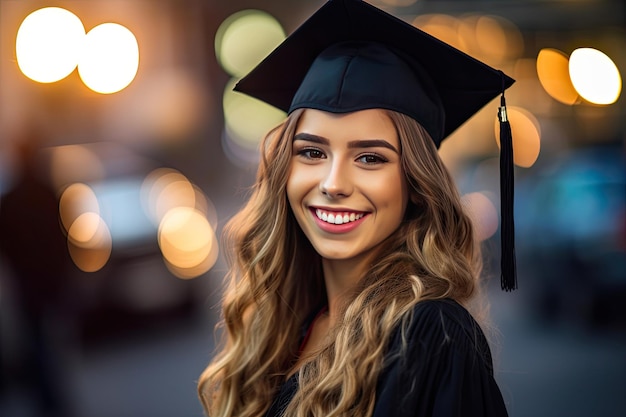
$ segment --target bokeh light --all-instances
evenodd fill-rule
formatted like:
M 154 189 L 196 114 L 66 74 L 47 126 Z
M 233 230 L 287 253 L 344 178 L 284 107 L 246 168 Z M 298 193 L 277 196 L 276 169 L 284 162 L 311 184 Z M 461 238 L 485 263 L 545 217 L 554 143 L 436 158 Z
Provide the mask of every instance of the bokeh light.
M 73 222 L 68 231 L 68 247 L 70 255 L 73 261 L 78 268 L 85 272 L 95 272 L 103 268 L 109 260 L 112 250 L 112 241 L 110 232 L 108 227 L 102 218 L 97 213 L 87 212 L 82 214 Z
M 578 48 L 571 53 L 569 61 L 569 71 L 570 77 L 575 88 L 584 99 L 594 104 L 605 105 L 614 103 L 620 96 L 622 85 L 621 77 L 618 69 L 613 61 L 605 54 L 597 49 L 589 48 Z
M 569 58 L 564 52 L 551 48 L 544 48 L 538 54 L 536 64 L 538 77 L 541 84 L 544 89 L 551 97 L 560 102 L 569 105 L 573 105 L 580 102 L 580 96 L 572 84 L 569 73 Z
M 375 3 L 380 3 L 385 4 L 389 6 L 396 7 L 403 7 L 410 6 L 413 4 L 417 3 L 417 0 L 380 0 L 371 3 L 377 4 Z
M 193 270 L 196 276 L 207 271 L 212 265 L 207 265 L 207 260 L 214 259 L 213 252 L 217 250 L 215 246 L 214 231 L 203 213 L 191 207 L 178 207 L 169 211 L 163 218 L 159 227 L 158 236 L 159 245 L 170 270 L 174 267 L 174 270 L 188 271 Z M 192 278 L 183 274 L 175 274 L 183 278 Z M 203 267 L 199 270 L 195 268 Z
M 85 85 L 97 93 L 108 94 L 117 92 L 127 87 L 135 77 L 139 66 L 139 48 L 137 40 L 132 32 L 124 26 L 114 23 L 103 23 L 90 30 L 85 37 L 85 47 L 78 64 L 78 72 Z
M 208 256 L 199 264 L 195 266 L 187 268 L 183 268 L 168 261 L 168 259 L 164 258 L 165 265 L 172 274 L 177 277 L 183 279 L 189 279 L 196 278 L 210 270 L 215 264 L 218 258 L 219 253 L 218 242 L 214 232 L 212 236 L 211 250 Z
M 162 167 L 151 171 L 145 178 L 142 184 L 140 193 L 143 206 L 147 215 L 158 227 L 158 242 L 165 264 L 172 274 L 183 279 L 195 278 L 207 272 L 216 262 L 219 250 L 216 236 L 214 231 L 217 226 L 217 215 L 214 206 L 209 198 L 194 184 L 176 169 Z
M 228 135 L 228 139 L 244 150 L 253 151 L 257 151 L 260 140 L 273 128 L 284 120 L 286 116 L 285 112 L 257 99 L 232 90 L 234 83 L 233 81 L 226 86 L 223 101 L 223 106 L 226 130 Z
M 524 46 L 523 37 L 517 26 L 508 20 L 498 16 L 470 14 L 458 17 L 445 14 L 424 14 L 416 17 L 411 24 L 462 51 L 494 65 L 503 62 L 507 59 L 520 56 Z
M 102 220 L 98 213 L 91 212 L 87 212 L 79 215 L 69 228 L 68 233 L 68 238 L 74 243 L 81 247 L 89 247 L 93 245 L 94 239 L 99 232 L 100 227 Z
M 476 40 L 481 52 L 480 55 L 482 59 L 492 63 L 498 63 L 503 62 L 509 58 L 518 57 L 523 52 L 524 44 L 522 34 L 514 24 L 508 20 L 498 16 L 481 16 L 477 18 L 475 26 L 475 33 Z
M 70 11 L 57 7 L 46 7 L 33 12 L 24 19 L 18 30 L 16 40 L 16 56 L 18 65 L 23 74 L 32 80 L 43 83 L 49 83 L 58 81 L 68 76 L 76 68 L 85 37 L 85 29 L 80 19 Z
M 59 214 L 62 225 L 67 232 L 79 216 L 87 212 L 99 214 L 100 207 L 95 193 L 91 187 L 83 183 L 74 183 L 65 188 L 60 197 L 59 204 Z
M 247 73 L 255 66 L 270 52 L 286 38 L 285 33 L 280 23 L 270 14 L 257 10 L 243 10 L 228 17 L 219 27 L 215 37 L 215 50 L 218 61 L 226 72 L 235 77 L 241 77 Z
M 418 1 L 416 0 L 379 0 L 378 3 L 380 3 L 395 7 L 404 7 L 409 6 L 414 4 Z
M 489 193 L 477 192 L 462 195 L 462 202 L 464 207 L 474 226 L 475 236 L 478 241 L 483 241 L 488 239 L 496 233 L 499 223 L 497 210 L 491 199 L 486 195 Z
M 177 178 L 173 178 L 176 174 L 171 174 L 163 178 L 167 178 L 164 182 L 163 180 L 164 185 L 156 198 L 155 205 L 156 218 L 162 219 L 168 212 L 177 207 L 182 207 L 195 208 L 196 202 L 196 190 L 189 180 L 183 177 Z
M 513 142 L 514 160 L 515 165 L 526 168 L 531 167 L 536 161 L 540 153 L 541 133 L 540 125 L 537 119 L 528 111 L 522 108 L 511 106 L 507 106 L 507 113 L 511 128 Z M 499 122 L 496 118 L 495 129 L 495 133 L 498 146 L 500 146 L 500 127 Z
M 465 40 L 459 36 L 458 28 L 460 23 L 458 18 L 444 14 L 425 14 L 417 16 L 413 21 L 412 24 L 421 30 L 451 45 L 458 49 L 465 51 L 467 50 Z
M 218 218 L 216 209 L 212 201 L 208 197 L 196 184 L 192 184 L 195 198 L 194 199 L 194 206 L 189 206 L 194 208 L 203 214 L 207 219 L 214 230 L 217 228 Z
M 67 241 L 69 253 L 74 264 L 81 270 L 85 272 L 95 272 L 103 268 L 109 260 L 112 250 L 112 237 L 108 226 L 100 215 L 100 205 L 93 189 L 84 183 L 74 183 L 65 188 L 61 195 L 59 202 L 59 214 L 61 223 L 67 234 Z
M 157 168 L 149 173 L 145 178 L 142 184 L 140 193 L 143 206 L 146 213 L 156 226 L 159 224 L 166 213 L 173 208 L 181 206 L 190 207 L 195 207 L 196 195 L 195 189 L 189 180 L 183 174 L 176 170 L 171 168 Z

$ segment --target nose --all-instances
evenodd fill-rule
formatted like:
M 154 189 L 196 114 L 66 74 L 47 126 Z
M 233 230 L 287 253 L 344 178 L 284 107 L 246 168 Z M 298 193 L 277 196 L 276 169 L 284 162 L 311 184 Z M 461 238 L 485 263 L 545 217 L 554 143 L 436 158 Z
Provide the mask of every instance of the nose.
M 327 165 L 328 168 L 320 182 L 319 188 L 321 193 L 327 197 L 332 199 L 346 197 L 352 193 L 353 189 L 353 185 L 349 168 L 345 163 L 336 159 Z

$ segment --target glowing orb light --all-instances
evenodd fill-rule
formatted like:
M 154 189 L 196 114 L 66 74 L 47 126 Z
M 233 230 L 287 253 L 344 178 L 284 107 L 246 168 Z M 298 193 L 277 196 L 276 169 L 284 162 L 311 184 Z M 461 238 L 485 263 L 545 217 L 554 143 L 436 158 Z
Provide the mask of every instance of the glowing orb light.
M 620 74 L 618 69 L 614 63 L 607 55 L 600 51 L 592 48 L 580 48 L 573 51 L 569 60 L 569 70 L 571 79 L 574 86 L 581 96 L 588 101 L 595 104 L 606 105 L 614 103 L 620 96 L 622 84 Z
M 109 94 L 117 92 L 127 87 L 134 79 L 138 70 L 139 62 L 139 48 L 137 40 L 132 32 L 124 26 L 114 23 L 105 23 L 97 26 L 88 32 L 85 38 L 85 47 L 78 64 L 78 72 L 85 85 L 94 91 L 103 94 Z
M 49 83 L 58 81 L 68 76 L 76 68 L 85 37 L 85 29 L 80 19 L 71 12 L 65 9 L 56 7 L 46 7 L 33 12 L 24 19 L 18 30 L 16 40 L 16 56 L 18 65 L 23 74 L 32 80 L 43 83 Z

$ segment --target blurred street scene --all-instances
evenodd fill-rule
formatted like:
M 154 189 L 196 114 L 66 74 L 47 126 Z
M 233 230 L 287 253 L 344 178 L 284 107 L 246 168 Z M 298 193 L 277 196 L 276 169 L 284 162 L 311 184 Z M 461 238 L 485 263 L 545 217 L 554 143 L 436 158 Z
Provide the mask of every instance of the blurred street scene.
M 259 139 L 286 114 L 231 90 L 235 83 L 325 1 L 193 0 L 0 0 L 0 417 L 202 417 L 195 382 L 213 354 L 225 266 L 220 236 L 223 226 L 244 201 L 255 176 Z M 499 289 L 498 140 L 495 134 L 497 99 L 445 140 L 439 152 L 456 179 L 483 241 L 486 255 L 485 273 L 495 330 L 493 346 L 497 374 L 511 417 L 626 416 L 626 109 L 621 82 L 626 69 L 626 6 L 622 0 L 540 0 L 498 1 L 370 0 L 404 20 L 503 71 L 517 80 L 506 96 L 514 139 L 516 171 L 515 217 L 519 290 L 506 294 Z

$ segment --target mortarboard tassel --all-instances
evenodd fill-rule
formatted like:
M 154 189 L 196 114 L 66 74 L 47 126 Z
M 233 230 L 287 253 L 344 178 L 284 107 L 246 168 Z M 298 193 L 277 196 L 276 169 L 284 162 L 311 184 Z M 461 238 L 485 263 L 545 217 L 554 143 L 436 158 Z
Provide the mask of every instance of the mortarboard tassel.
M 501 216 L 501 286 L 504 291 L 510 291 L 517 288 L 515 244 L 514 215 L 514 169 L 512 136 L 510 124 L 508 119 L 504 94 L 504 75 L 503 77 L 503 85 L 501 97 L 501 102 L 498 113 L 500 128 L 500 182 Z

